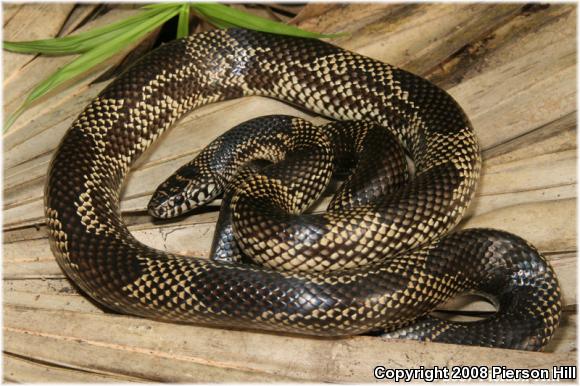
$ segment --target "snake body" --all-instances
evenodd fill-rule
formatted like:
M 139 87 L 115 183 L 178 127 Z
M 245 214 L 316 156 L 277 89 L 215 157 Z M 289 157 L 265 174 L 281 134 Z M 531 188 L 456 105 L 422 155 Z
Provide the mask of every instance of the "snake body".
M 195 35 L 164 45 L 140 60 L 107 87 L 77 118 L 59 145 L 50 166 L 45 197 L 45 210 L 51 247 L 62 269 L 84 292 L 104 306 L 118 312 L 157 319 L 330 336 L 350 335 L 381 329 L 389 331 L 389 336 L 510 348 L 539 349 L 548 342 L 559 322 L 561 309 L 559 285 L 551 267 L 535 249 L 517 236 L 495 230 L 468 230 L 441 237 L 457 224 L 474 195 L 481 162 L 477 141 L 467 116 L 447 93 L 423 79 L 389 65 L 316 40 L 285 37 L 242 30 L 220 30 Z M 155 250 L 135 240 L 122 221 L 119 204 L 122 182 L 133 161 L 166 129 L 187 112 L 202 105 L 248 95 L 272 97 L 335 119 L 367 121 L 388 128 L 401 142 L 416 166 L 414 179 L 380 200 L 380 206 L 356 205 L 318 218 L 303 230 L 301 217 L 287 216 L 274 224 L 263 216 L 270 194 L 288 189 L 272 179 L 258 178 L 247 180 L 233 202 L 240 213 L 233 224 L 244 240 L 255 240 L 242 248 L 263 257 L 285 255 L 293 271 L 278 271 L 268 267 L 186 257 Z M 481 291 L 495 295 L 500 312 L 477 323 L 446 322 L 428 315 L 434 307 L 454 295 L 466 291 Z M 329 271 L 302 271 L 307 256 L 334 269 Z M 304 203 L 282 202 L 277 204 L 290 214 Z

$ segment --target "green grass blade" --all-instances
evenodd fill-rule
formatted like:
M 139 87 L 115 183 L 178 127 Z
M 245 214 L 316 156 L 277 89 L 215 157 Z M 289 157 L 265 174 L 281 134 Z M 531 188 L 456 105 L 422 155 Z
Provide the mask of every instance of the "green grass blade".
M 145 11 L 137 15 L 125 19 L 116 23 L 75 35 L 52 39 L 48 39 L 24 42 L 16 42 L 4 41 L 4 48 L 10 51 L 22 53 L 37 53 L 57 55 L 62 54 L 74 54 L 86 52 L 112 39 L 119 34 L 123 34 L 128 30 L 159 14 L 170 7 L 163 7 Z M 174 4 L 173 8 L 178 9 Z
M 4 42 L 3 48 L 9 51 L 20 53 L 42 54 L 55 55 L 65 55 L 82 53 L 88 51 L 94 47 L 110 40 L 119 34 L 124 32 L 124 29 L 108 32 L 101 35 L 87 38 L 78 38 L 63 40 L 52 39 L 23 42 Z M 126 27 L 131 29 L 131 26 Z
M 76 77 L 111 57 L 132 42 L 150 32 L 178 13 L 179 9 L 166 9 L 132 29 L 128 30 L 105 43 L 81 55 L 71 62 L 62 67 L 49 77 L 36 86 L 26 99 L 21 107 L 9 118 L 4 127 L 6 131 L 20 114 L 35 101 L 48 93 L 63 83 Z
M 342 34 L 323 34 L 307 31 L 294 26 L 274 21 L 240 11 L 222 4 L 216 3 L 197 3 L 191 5 L 195 10 L 211 22 L 221 27 L 219 24 L 214 23 L 215 20 L 221 23 L 227 23 L 228 26 L 236 26 L 259 31 L 292 36 L 312 38 L 330 38 L 344 35 Z
M 177 32 L 177 39 L 185 37 L 189 35 L 189 28 L 190 8 L 190 4 L 185 4 L 180 7 L 178 23 Z
M 13 124 L 20 115 L 24 112 L 25 108 L 24 104 L 23 106 L 19 107 L 16 111 L 9 116 L 3 127 L 3 132 L 6 132 Z
M 109 25 L 71 36 L 66 37 L 25 42 L 4 42 L 4 48 L 10 51 L 23 53 L 66 54 L 81 53 L 79 57 L 61 68 L 38 85 L 28 96 L 23 105 L 7 120 L 4 130 L 8 129 L 21 113 L 39 98 L 45 95 L 61 84 L 83 73 L 109 58 L 130 43 L 146 34 L 176 15 L 179 15 L 177 37 L 183 37 L 189 35 L 189 14 L 191 6 L 201 16 L 213 24 L 221 28 L 240 27 L 259 31 L 293 36 L 313 38 L 328 38 L 340 36 L 345 34 L 319 34 L 243 12 L 219 3 L 199 3 L 195 4 L 183 3 L 162 3 L 145 5 L 142 13 Z
M 163 12 L 141 24 L 136 28 L 116 37 L 105 44 L 98 46 L 91 50 L 83 54 L 73 61 L 62 67 L 57 72 L 37 86 L 28 97 L 25 103 L 30 103 L 44 95 L 60 84 L 84 72 L 109 58 L 118 52 L 123 48 L 140 37 L 152 30 L 175 15 L 176 9 Z

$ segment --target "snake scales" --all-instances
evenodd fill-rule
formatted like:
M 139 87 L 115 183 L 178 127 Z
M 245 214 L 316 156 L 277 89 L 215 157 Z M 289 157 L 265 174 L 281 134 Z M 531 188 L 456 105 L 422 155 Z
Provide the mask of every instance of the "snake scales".
M 442 237 L 460 220 L 473 195 L 480 172 L 480 155 L 474 132 L 464 112 L 447 93 L 423 79 L 389 65 L 341 49 L 320 41 L 276 36 L 242 30 L 219 30 L 196 35 L 164 45 L 139 61 L 106 88 L 77 118 L 60 144 L 51 163 L 45 195 L 45 210 L 51 247 L 62 269 L 85 293 L 104 306 L 117 312 L 164 320 L 281 331 L 326 336 L 351 335 L 379 329 L 390 331 L 387 335 L 416 339 L 524 349 L 542 349 L 559 324 L 561 308 L 559 287 L 552 268 L 532 246 L 516 236 L 501 231 L 477 229 L 458 232 Z M 325 256 L 337 264 L 332 271 L 278 271 L 259 266 L 186 257 L 155 250 L 137 241 L 123 224 L 119 207 L 121 185 L 130 166 L 164 130 L 187 112 L 201 105 L 248 95 L 269 96 L 339 120 L 366 120 L 389 128 L 403 144 L 416 166 L 415 178 L 380 201 L 380 206 L 364 205 L 343 208 L 342 216 L 321 216 L 314 231 L 323 230 L 324 240 L 315 234 L 310 240 L 296 226 L 299 218 L 291 215 L 301 204 L 282 202 L 274 212 L 284 207 L 289 213 L 276 224 L 276 235 L 258 210 L 268 204 L 263 200 L 271 191 L 285 188 L 269 179 L 254 179 L 235 201 L 242 214 L 237 217 L 245 237 L 275 237 L 279 246 L 293 242 L 289 256 Z M 428 315 L 436 305 L 465 290 L 493 293 L 500 311 L 486 320 L 471 323 L 447 322 Z M 341 260 L 353 256 L 356 266 L 346 271 Z M 257 244 L 265 255 L 271 254 L 266 240 Z M 307 244 L 314 244 L 316 253 L 307 252 Z M 367 225 L 363 233 L 352 224 Z

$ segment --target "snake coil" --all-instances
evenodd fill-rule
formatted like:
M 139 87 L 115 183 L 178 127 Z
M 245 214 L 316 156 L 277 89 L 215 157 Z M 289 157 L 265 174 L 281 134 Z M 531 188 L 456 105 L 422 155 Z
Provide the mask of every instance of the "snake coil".
M 551 267 L 535 249 L 519 237 L 496 230 L 467 230 L 445 236 L 460 220 L 474 194 L 480 171 L 481 159 L 474 132 L 464 112 L 447 93 L 423 79 L 389 65 L 316 40 L 292 38 L 242 30 L 225 30 L 202 33 L 166 44 L 133 65 L 88 105 L 65 135 L 51 162 L 45 194 L 45 212 L 51 247 L 61 268 L 84 292 L 104 306 L 117 312 L 164 320 L 332 336 L 351 335 L 384 328 L 388 336 L 489 346 L 539 350 L 548 342 L 559 322 L 561 310 L 559 285 Z M 274 241 L 254 244 L 266 256 L 282 244 L 289 256 L 327 256 L 338 265 L 329 271 L 276 271 L 271 268 L 185 257 L 153 249 L 135 240 L 122 221 L 119 204 L 122 182 L 131 165 L 159 135 L 185 113 L 204 104 L 250 95 L 273 97 L 337 120 L 363 120 L 387 127 L 400 140 L 417 168 L 413 179 L 381 201 L 381 206 L 365 205 L 317 218 L 315 238 L 305 240 L 291 218 L 276 224 L 275 235 L 255 206 L 265 192 L 276 188 L 271 181 L 247 185 L 245 199 L 237 198 L 236 205 L 247 217 L 238 217 L 239 229 L 245 237 L 270 236 Z M 500 311 L 488 319 L 474 323 L 448 322 L 428 315 L 436 305 L 465 290 L 493 293 Z M 339 262 L 353 254 L 359 263 L 353 269 Z M 370 243 L 373 250 L 361 253 Z

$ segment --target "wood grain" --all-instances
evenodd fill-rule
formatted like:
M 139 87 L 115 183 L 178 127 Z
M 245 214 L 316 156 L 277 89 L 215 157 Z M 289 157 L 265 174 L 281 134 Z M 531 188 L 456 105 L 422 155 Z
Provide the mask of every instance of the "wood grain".
M 299 14 L 291 23 L 323 33 L 348 32 L 346 36 L 331 41 L 337 45 L 417 72 L 449 91 L 460 103 L 472 121 L 482 146 L 484 162 L 480 184 L 474 201 L 460 227 L 495 227 L 515 233 L 532 242 L 551 262 L 559 278 L 565 305 L 563 324 L 543 354 L 438 344 L 383 340 L 366 336 L 332 340 L 171 324 L 112 314 L 87 299 L 64 277 L 48 246 L 43 218 L 43 187 L 50 157 L 68 127 L 81 110 L 107 83 L 89 84 L 105 70 L 105 65 L 78 83 L 67 84 L 26 112 L 4 137 L 3 217 L 4 221 L 4 378 L 12 382 L 132 382 L 153 381 L 176 382 L 372 382 L 372 369 L 379 364 L 400 368 L 463 365 L 505 365 L 511 368 L 547 368 L 576 362 L 577 253 L 576 232 L 576 6 L 571 4 L 531 5 L 507 4 L 324 4 L 291 7 Z M 208 254 L 220 202 L 176 221 L 154 222 L 143 212 L 151 192 L 175 169 L 196 155 L 208 142 L 236 124 L 253 117 L 275 113 L 294 114 L 320 123 L 325 120 L 268 98 L 250 97 L 203 107 L 187 115 L 135 164 L 122 194 L 123 217 L 137 239 L 157 248 L 204 257 Z M 96 9 L 96 5 L 48 4 L 10 4 L 4 6 L 5 38 L 17 40 L 44 38 L 72 32 Z M 4 110 L 11 112 L 38 81 L 70 59 L 4 54 Z M 491 312 L 494 308 L 479 299 L 463 298 L 439 307 L 458 317 L 470 312 Z M 109 12 L 94 17 L 79 30 L 85 30 L 127 17 L 137 12 L 134 6 L 113 6 Z M 264 16 L 277 18 L 263 7 L 236 6 Z M 329 199 L 325 197 L 311 211 L 322 211 Z M 52 15 L 46 23 L 38 23 L 40 13 Z M 208 29 L 204 22 L 197 29 Z
M 3 365 L 5 370 L 4 379 L 10 383 L 43 383 L 48 381 L 52 382 L 67 383 L 129 383 L 136 382 L 143 383 L 147 380 L 115 375 L 110 375 L 63 366 L 49 362 L 32 361 L 22 357 L 10 354 L 4 354 L 3 359 Z
M 472 363 L 483 365 L 508 365 L 523 368 L 545 367 L 554 361 L 559 364 L 573 364 L 575 355 L 571 353 L 555 353 L 548 355 L 514 351 L 507 357 L 504 350 L 392 340 L 388 342 L 389 349 L 385 350 L 386 341 L 369 337 L 348 338 L 339 340 L 317 339 L 167 324 L 148 320 L 137 320 L 122 316 L 109 316 L 91 313 L 49 311 L 6 306 L 4 317 L 5 345 L 7 350 L 25 356 L 46 357 L 70 363 L 79 368 L 110 372 L 156 380 L 162 379 L 176 382 L 188 380 L 207 381 L 212 379 L 257 381 L 298 380 L 321 382 L 367 382 L 372 380 L 372 370 L 378 363 L 400 368 L 444 366 Z M 121 360 L 129 355 L 134 358 L 134 365 L 128 366 Z M 88 355 L 73 356 L 80 348 Z M 171 362 L 171 370 L 160 366 Z M 287 354 L 300 352 L 298 357 Z M 330 357 L 319 355 L 328 352 Z M 194 340 L 184 337 L 195 336 Z M 154 359 L 161 363 L 154 365 Z M 101 334 L 106 328 L 107 334 Z
M 74 3 L 64 3 L 60 4 L 38 4 L 33 7 L 25 6 L 4 14 L 4 34 L 3 39 L 7 41 L 35 40 L 56 37 L 74 7 Z M 22 75 L 23 68 L 27 64 L 33 62 L 36 58 L 30 55 L 23 55 L 5 51 L 3 57 L 4 63 L 3 72 L 4 78 L 3 83 L 5 87 L 10 85 L 12 81 L 19 79 Z

